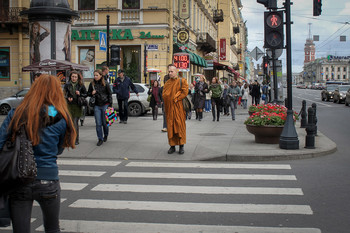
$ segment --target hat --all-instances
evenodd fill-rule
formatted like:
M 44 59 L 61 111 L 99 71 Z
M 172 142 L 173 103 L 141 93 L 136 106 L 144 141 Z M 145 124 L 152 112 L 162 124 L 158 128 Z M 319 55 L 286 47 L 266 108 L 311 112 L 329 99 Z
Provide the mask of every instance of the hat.
M 120 73 L 124 73 L 124 70 L 120 69 L 118 71 L 118 75 Z

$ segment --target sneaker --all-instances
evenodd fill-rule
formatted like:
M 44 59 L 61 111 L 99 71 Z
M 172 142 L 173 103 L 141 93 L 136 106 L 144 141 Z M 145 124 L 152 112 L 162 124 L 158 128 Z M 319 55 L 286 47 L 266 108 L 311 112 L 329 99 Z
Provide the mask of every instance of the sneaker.
M 127 124 L 127 121 L 123 121 L 124 124 Z
M 97 144 L 97 146 L 101 146 L 103 144 L 103 140 L 99 140 Z
M 104 136 L 103 141 L 104 142 L 106 142 L 108 137 L 109 136 Z
M 119 121 L 120 125 L 121 124 L 125 121 Z
M 164 128 L 160 131 L 164 132 L 167 132 L 167 128 Z
M 79 141 L 77 141 L 76 140 L 75 145 L 79 145 Z

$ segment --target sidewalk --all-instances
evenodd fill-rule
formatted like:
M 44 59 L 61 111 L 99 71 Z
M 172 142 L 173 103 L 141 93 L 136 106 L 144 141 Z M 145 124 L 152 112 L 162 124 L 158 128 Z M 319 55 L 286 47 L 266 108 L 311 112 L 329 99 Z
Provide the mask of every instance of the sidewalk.
M 194 161 L 206 160 L 217 161 L 258 161 L 298 159 L 315 157 L 329 154 L 336 151 L 336 144 L 319 131 L 315 139 L 315 145 L 316 149 L 304 149 L 305 142 L 306 130 L 300 128 L 298 122 L 296 128 L 298 135 L 300 149 L 296 150 L 286 150 L 280 149 L 278 144 L 259 144 L 254 142 L 254 136 L 247 131 L 244 122 L 248 115 L 247 110 L 241 109 L 237 109 L 236 114 L 236 120 L 232 121 L 230 116 L 224 116 L 220 118 L 220 122 L 213 122 L 211 113 L 204 113 L 204 119 L 200 122 L 193 119 L 186 121 L 187 129 L 187 142 L 185 146 L 185 152 L 182 156 L 176 152 L 171 155 L 166 154 L 169 147 L 166 133 L 161 132 L 163 120 L 162 115 L 158 116 L 158 120 L 154 121 L 151 115 L 140 117 L 129 117 L 128 124 L 124 124 L 114 123 L 110 128 L 108 141 L 100 147 L 96 146 L 97 140 L 94 117 L 86 117 L 83 127 L 80 127 L 80 144 L 73 150 L 65 150 L 60 157 L 79 158 L 146 160 L 161 160 Z

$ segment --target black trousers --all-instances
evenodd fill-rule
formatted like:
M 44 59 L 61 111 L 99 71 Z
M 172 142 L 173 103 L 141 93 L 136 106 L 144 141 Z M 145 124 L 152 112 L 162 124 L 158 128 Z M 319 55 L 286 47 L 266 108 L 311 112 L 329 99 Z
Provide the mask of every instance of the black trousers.
M 119 115 L 120 121 L 127 121 L 128 119 L 128 99 L 118 99 Z

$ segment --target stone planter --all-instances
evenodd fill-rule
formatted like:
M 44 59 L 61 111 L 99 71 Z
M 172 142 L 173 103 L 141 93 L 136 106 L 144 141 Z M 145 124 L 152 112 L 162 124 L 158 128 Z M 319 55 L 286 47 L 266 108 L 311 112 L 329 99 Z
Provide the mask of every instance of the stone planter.
M 247 131 L 255 135 L 255 142 L 257 143 L 274 144 L 278 144 L 279 142 L 280 136 L 283 130 L 284 126 L 260 126 L 250 125 L 246 125 Z

